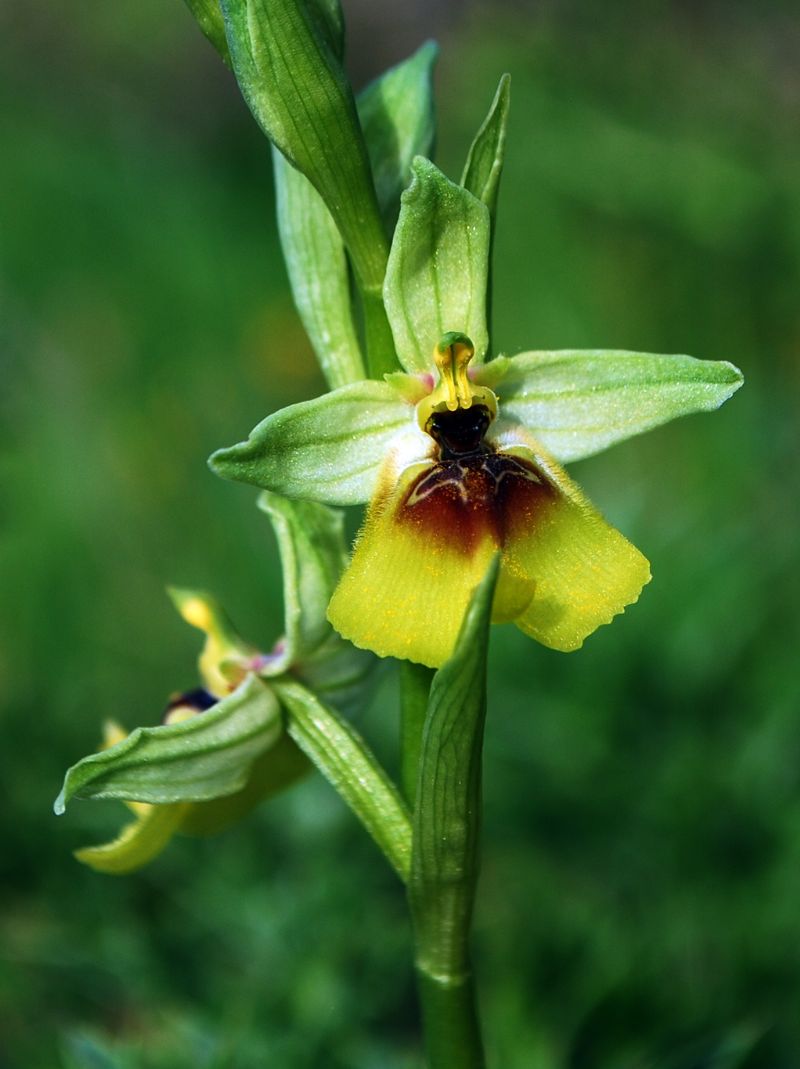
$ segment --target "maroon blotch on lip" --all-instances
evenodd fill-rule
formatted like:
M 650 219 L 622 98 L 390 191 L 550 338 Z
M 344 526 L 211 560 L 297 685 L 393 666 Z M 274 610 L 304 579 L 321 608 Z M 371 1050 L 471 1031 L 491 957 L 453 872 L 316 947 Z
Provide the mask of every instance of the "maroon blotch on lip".
M 518 457 L 498 452 L 482 441 L 482 451 L 441 460 L 431 469 L 422 473 L 407 490 L 398 512 L 399 521 L 416 526 L 424 538 L 434 543 L 458 544 L 467 553 L 472 553 L 489 537 L 496 546 L 504 545 L 512 526 L 534 523 L 536 514 L 555 498 L 555 491 L 546 478 L 534 465 Z

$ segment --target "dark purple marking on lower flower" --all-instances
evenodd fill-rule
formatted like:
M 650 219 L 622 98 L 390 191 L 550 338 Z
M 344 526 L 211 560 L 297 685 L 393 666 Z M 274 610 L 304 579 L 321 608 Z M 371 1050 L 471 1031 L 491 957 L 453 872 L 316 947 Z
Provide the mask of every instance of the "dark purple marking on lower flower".
M 188 708 L 195 712 L 203 712 L 215 705 L 220 700 L 203 688 L 196 688 L 189 691 L 177 694 L 171 697 L 164 712 L 164 720 L 175 708 Z

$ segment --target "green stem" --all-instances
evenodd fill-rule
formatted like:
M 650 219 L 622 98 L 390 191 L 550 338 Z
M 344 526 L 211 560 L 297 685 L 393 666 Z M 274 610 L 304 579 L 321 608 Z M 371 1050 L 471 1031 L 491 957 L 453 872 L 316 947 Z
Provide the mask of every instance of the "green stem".
M 401 741 L 401 784 L 405 798 L 409 805 L 413 806 L 416 793 L 422 737 L 432 679 L 434 674 L 432 669 L 410 662 L 401 662 L 400 669 Z
M 427 975 L 420 970 L 418 974 L 418 988 L 423 1014 L 426 1056 L 429 1069 L 484 1069 L 485 1064 L 472 977 L 468 976 L 456 983 L 440 981 Z

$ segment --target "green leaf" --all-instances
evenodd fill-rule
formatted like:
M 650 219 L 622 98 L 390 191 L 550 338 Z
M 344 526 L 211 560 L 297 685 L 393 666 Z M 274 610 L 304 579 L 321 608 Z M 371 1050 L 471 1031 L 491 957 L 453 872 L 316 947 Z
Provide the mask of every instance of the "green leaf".
M 270 674 L 278 674 L 296 661 L 312 655 L 334 632 L 326 617 L 327 606 L 348 559 L 344 535 L 344 514 L 317 503 L 290 499 L 265 491 L 259 498 L 258 505 L 269 517 L 278 542 L 283 578 L 286 655 Z
M 296 683 L 276 682 L 276 690 L 288 713 L 287 731 L 344 800 L 380 848 L 402 880 L 407 880 L 411 853 L 411 823 L 407 809 L 398 791 L 356 731 L 333 710 L 319 701 L 310 691 Z
M 467 191 L 451 182 L 428 160 L 417 157 L 412 164 L 413 182 L 401 197 L 401 210 L 391 249 L 384 288 L 384 300 L 400 362 L 407 372 L 431 370 L 433 349 L 445 333 L 458 332 L 467 335 L 476 347 L 476 362 L 482 359 L 487 349 L 486 302 L 490 224 L 488 209 Z
M 211 470 L 223 477 L 256 485 L 286 496 L 339 505 L 363 503 L 371 499 L 381 462 L 398 432 L 413 424 L 413 411 L 386 382 L 363 381 L 311 400 L 287 407 L 268 417 L 253 430 L 247 441 L 214 453 L 209 460 Z
M 413 848 L 408 891 L 415 932 L 418 969 L 438 979 L 462 980 L 468 970 L 467 943 L 478 871 L 478 842 L 481 806 L 481 762 L 486 703 L 486 661 L 493 596 L 499 568 L 498 555 L 475 593 L 464 619 L 454 653 L 433 678 L 423 734 L 413 824 Z
M 62 814 L 67 802 L 74 798 L 120 798 L 160 804 L 204 800 L 230 794 L 244 786 L 253 761 L 276 742 L 282 732 L 280 708 L 271 690 L 255 676 L 249 676 L 234 692 L 206 711 L 176 724 L 137 728 L 121 742 L 111 748 L 84 758 L 67 772 L 62 790 L 54 806 L 56 814 Z
M 352 314 L 348 265 L 341 236 L 320 195 L 303 174 L 293 168 L 277 150 L 273 148 L 277 219 L 280 239 L 295 304 L 329 387 L 333 389 L 365 378 L 365 371 Z
M 471 145 L 460 184 L 486 205 L 493 220 L 496 212 L 496 205 L 504 158 L 506 131 L 510 99 L 510 75 L 504 74 L 501 79 L 489 112 Z
M 164 850 L 192 807 L 191 803 L 177 803 L 175 804 L 154 806 L 124 826 L 119 835 L 114 839 L 101 845 L 82 848 L 73 852 L 76 859 L 99 872 L 112 875 L 125 875 L 149 863 Z
M 716 409 L 738 389 L 744 380 L 740 371 L 730 363 L 698 360 L 684 355 L 660 355 L 623 351 L 583 350 L 550 352 L 526 352 L 508 359 L 508 370 L 497 386 L 501 417 L 525 425 L 555 458 L 563 463 L 591 456 L 614 444 L 685 414 Z
M 184 0 L 194 16 L 202 32 L 219 53 L 226 64 L 231 67 L 231 60 L 226 37 L 224 20 L 219 0 Z
M 416 155 L 431 157 L 435 138 L 435 119 L 432 78 L 434 65 L 438 56 L 438 45 L 429 40 L 405 61 L 391 68 L 365 88 L 357 98 L 357 108 L 368 150 L 379 204 L 387 228 L 391 233 L 398 214 L 400 196 L 411 180 L 411 162 Z
M 318 5 L 302 0 L 221 0 L 233 68 L 245 99 L 261 128 L 290 162 L 308 178 L 320 194 L 335 221 L 350 252 L 357 275 L 366 288 L 380 286 L 386 263 L 386 241 L 379 215 L 367 153 L 357 117 L 352 91 L 332 43 L 331 16 L 337 9 L 329 4 Z

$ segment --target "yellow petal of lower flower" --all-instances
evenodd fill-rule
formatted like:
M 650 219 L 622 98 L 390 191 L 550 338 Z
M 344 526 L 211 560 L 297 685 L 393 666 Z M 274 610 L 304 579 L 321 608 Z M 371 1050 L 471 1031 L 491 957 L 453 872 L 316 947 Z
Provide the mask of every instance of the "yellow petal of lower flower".
M 528 605 L 515 621 L 524 632 L 545 645 L 561 651 L 571 651 L 580 647 L 586 637 L 637 600 L 643 587 L 651 578 L 649 564 L 645 557 L 600 515 L 563 471 L 549 458 L 535 453 L 531 458 L 555 491 L 531 523 L 513 517 L 504 548 L 503 571 L 506 584 L 511 586 L 526 579 L 534 584 L 534 594 Z
M 334 628 L 357 646 L 373 650 L 379 655 L 411 660 L 434 668 L 442 665 L 451 654 L 472 592 L 482 579 L 496 547 L 490 530 L 478 520 L 457 486 L 441 480 L 432 493 L 423 483 L 435 470 L 431 465 L 413 468 L 388 495 L 373 501 L 349 565 L 333 596 L 327 614 Z
M 135 820 L 125 826 L 117 838 L 103 845 L 78 849 L 74 855 L 81 862 L 100 872 L 115 875 L 126 874 L 147 864 L 163 851 L 191 808 L 192 803 L 177 803 L 164 805 L 151 805 Z

